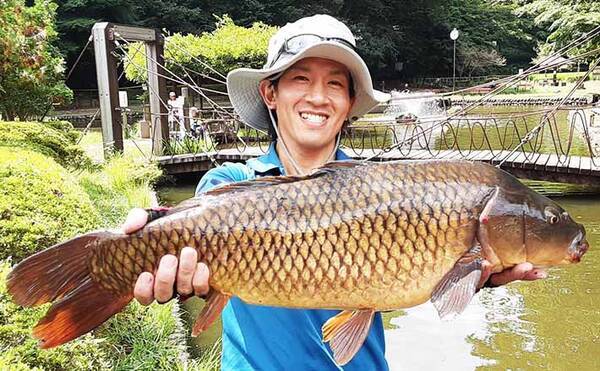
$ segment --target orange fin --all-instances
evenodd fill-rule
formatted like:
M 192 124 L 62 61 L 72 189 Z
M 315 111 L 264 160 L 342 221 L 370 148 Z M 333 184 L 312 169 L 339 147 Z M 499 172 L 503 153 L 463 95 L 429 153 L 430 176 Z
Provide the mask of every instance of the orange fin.
M 452 270 L 450 270 L 438 284 L 432 294 L 431 301 L 437 310 L 439 315 L 442 319 L 462 313 L 476 292 L 482 273 L 483 265 L 483 258 L 481 254 L 481 248 L 477 245 L 472 248 L 462 257 L 456 263 Z
M 94 243 L 103 238 L 111 236 L 113 232 L 103 231 L 88 233 L 51 247 L 35 254 L 22 261 L 12 269 L 7 279 L 7 288 L 16 303 L 23 306 L 34 306 L 60 299 L 76 289 L 89 278 L 88 257 Z
M 89 269 L 89 257 L 95 246 L 101 244 L 102 240 L 116 237 L 112 231 L 97 231 L 82 235 L 42 251 L 24 260 L 13 268 L 7 279 L 7 288 L 16 303 L 25 306 L 33 306 L 48 302 L 54 302 L 46 314 L 38 323 L 33 331 L 33 335 L 40 340 L 40 347 L 45 348 L 55 347 L 87 333 L 101 324 L 114 314 L 122 310 L 132 298 L 130 294 L 118 294 L 107 291 L 92 279 Z
M 113 315 L 121 311 L 132 299 L 131 294 L 123 296 L 109 292 L 93 281 L 89 279 L 67 296 L 55 303 L 38 323 L 32 333 L 40 342 L 40 348 L 50 348 L 60 345 L 76 338 L 88 332 L 97 327 Z
M 227 303 L 230 297 L 213 289 L 211 289 L 207 296 L 205 305 L 197 317 L 192 329 L 192 336 L 196 336 L 208 328 L 219 316 Z
M 364 342 L 369 332 L 375 311 L 370 310 L 343 311 L 331 318 L 322 326 L 323 342 L 330 342 L 330 346 L 333 352 L 334 359 L 338 365 L 344 365 L 350 361 L 358 351 Z

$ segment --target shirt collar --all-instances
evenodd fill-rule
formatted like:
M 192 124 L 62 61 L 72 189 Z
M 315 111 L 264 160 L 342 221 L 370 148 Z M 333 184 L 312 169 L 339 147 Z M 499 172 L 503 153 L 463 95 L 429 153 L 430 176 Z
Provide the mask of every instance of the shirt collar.
M 276 142 L 272 142 L 269 147 L 267 152 L 263 155 L 256 158 L 249 159 L 247 162 L 247 166 L 259 174 L 265 174 L 273 171 L 273 169 L 278 169 L 281 175 L 285 173 L 283 166 L 276 151 L 275 146 Z M 346 160 L 351 158 L 338 148 L 336 152 L 336 160 Z

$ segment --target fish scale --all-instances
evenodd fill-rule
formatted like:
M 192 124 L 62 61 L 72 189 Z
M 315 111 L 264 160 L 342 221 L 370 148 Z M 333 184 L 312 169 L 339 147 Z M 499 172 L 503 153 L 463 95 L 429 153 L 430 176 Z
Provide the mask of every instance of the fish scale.
M 177 254 L 185 246 L 192 246 L 199 252 L 199 260 L 207 264 L 211 272 L 210 285 L 225 293 L 235 295 L 250 303 L 296 307 L 358 308 L 371 307 L 382 309 L 408 307 L 430 295 L 435 285 L 472 244 L 478 217 L 485 197 L 490 192 L 493 173 L 477 178 L 455 169 L 459 165 L 463 170 L 466 164 L 429 163 L 368 164 L 333 172 L 304 181 L 278 184 L 208 197 L 202 206 L 172 215 L 147 226 L 145 231 L 132 235 L 126 244 L 122 240 L 97 248 L 91 261 L 93 278 L 107 289 L 122 291 L 131 289 L 141 271 L 153 271 L 160 257 L 168 253 Z M 133 246 L 131 251 L 123 246 Z

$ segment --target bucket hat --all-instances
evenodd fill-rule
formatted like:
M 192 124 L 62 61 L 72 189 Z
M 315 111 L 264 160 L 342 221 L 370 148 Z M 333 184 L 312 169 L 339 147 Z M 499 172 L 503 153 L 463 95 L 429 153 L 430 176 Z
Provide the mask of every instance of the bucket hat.
M 349 113 L 348 119 L 353 121 L 370 111 L 377 105 L 390 99 L 388 94 L 373 89 L 371 76 L 365 63 L 355 50 L 356 40 L 348 27 L 336 19 L 328 15 L 313 15 L 285 25 L 277 31 L 269 41 L 267 62 L 262 69 L 239 68 L 229 72 L 227 76 L 227 87 L 232 106 L 239 115 L 242 121 L 252 127 L 267 132 L 270 120 L 268 110 L 259 93 L 259 87 L 260 81 L 283 72 L 299 60 L 310 57 L 317 57 L 333 60 L 347 66 L 353 80 L 355 93 L 355 101 Z

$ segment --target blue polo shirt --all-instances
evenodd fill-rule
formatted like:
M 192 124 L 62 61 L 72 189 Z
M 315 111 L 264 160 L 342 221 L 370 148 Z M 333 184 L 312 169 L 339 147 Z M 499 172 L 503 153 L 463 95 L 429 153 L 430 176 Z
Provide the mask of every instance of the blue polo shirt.
M 387 370 L 388 366 L 384 356 L 385 349 L 383 323 L 379 312 L 375 315 L 370 332 L 362 347 L 352 360 L 342 368 L 335 364 L 329 345 L 322 342 L 321 326 L 330 318 L 340 312 L 336 310 L 309 310 L 262 306 L 247 304 L 233 296 L 222 313 L 223 333 L 222 370 L 361 370 Z M 197 185 L 196 196 L 219 185 L 235 182 L 249 180 L 268 175 L 285 175 L 285 170 L 272 143 L 267 153 L 260 157 L 248 160 L 246 164 L 238 163 L 226 163 L 207 172 Z M 341 160 L 350 158 L 339 149 L 336 154 L 336 159 Z

